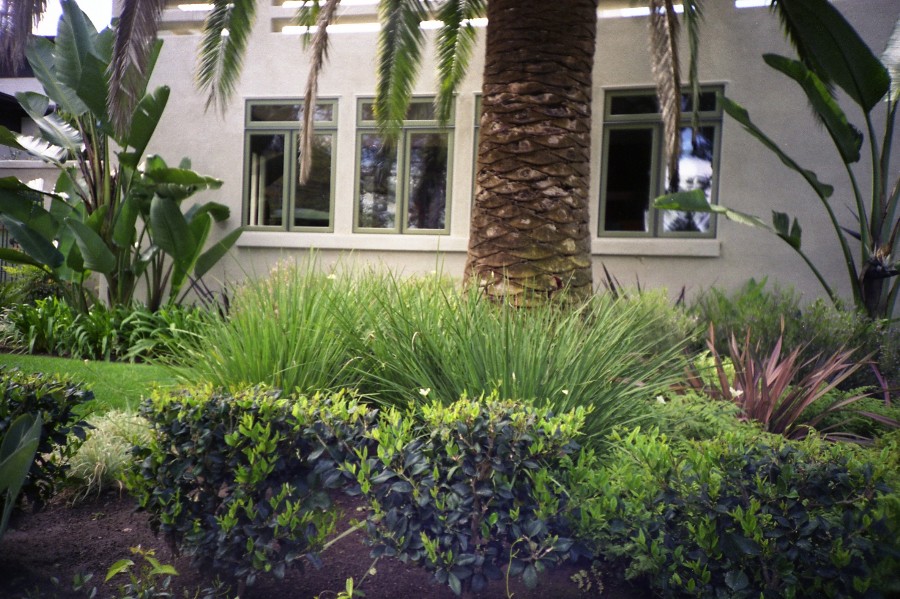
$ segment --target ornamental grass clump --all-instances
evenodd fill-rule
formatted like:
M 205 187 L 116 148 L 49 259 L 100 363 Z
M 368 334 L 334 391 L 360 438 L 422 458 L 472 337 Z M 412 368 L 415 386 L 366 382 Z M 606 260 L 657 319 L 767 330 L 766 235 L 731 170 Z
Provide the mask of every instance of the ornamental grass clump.
M 659 337 L 667 314 L 647 308 L 640 300 L 617 300 L 608 295 L 597 295 L 578 306 L 539 305 L 525 309 L 489 301 L 476 291 L 460 292 L 436 278 L 408 282 L 390 279 L 365 304 L 371 329 L 348 337 L 360 359 L 352 363 L 362 391 L 383 406 L 404 406 L 436 400 L 448 404 L 463 396 L 476 397 L 497 391 L 500 396 L 553 409 L 560 413 L 579 407 L 592 406 L 583 430 L 588 437 L 599 439 L 616 425 L 647 417 L 652 399 L 680 377 L 683 339 Z
M 355 386 L 348 376 L 348 367 L 354 358 L 345 340 L 343 326 L 354 327 L 352 316 L 362 303 L 372 301 L 367 292 L 359 290 L 352 279 L 318 272 L 315 260 L 303 264 L 279 263 L 266 277 L 250 280 L 235 292 L 228 317 L 212 323 L 197 335 L 180 341 L 175 370 L 184 381 L 205 381 L 216 386 L 236 388 L 241 386 L 262 384 L 292 392 L 298 389 L 301 393 Z

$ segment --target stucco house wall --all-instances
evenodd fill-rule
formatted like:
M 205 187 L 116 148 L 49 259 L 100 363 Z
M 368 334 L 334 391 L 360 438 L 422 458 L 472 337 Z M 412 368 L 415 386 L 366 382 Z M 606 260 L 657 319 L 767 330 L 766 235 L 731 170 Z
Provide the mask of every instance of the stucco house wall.
M 377 32 L 332 33 L 329 61 L 319 81 L 319 97 L 337 99 L 336 165 L 333 232 L 247 231 L 213 276 L 226 281 L 266 272 L 278 259 L 305 255 L 313 247 L 325 266 L 338 261 L 379 263 L 403 273 L 429 272 L 438 268 L 455 277 L 463 274 L 473 183 L 477 101 L 483 63 L 483 30 L 470 69 L 456 99 L 453 129 L 451 188 L 447 207 L 448 235 L 355 233 L 353 229 L 356 178 L 357 100 L 373 96 L 376 84 L 374 58 Z M 647 51 L 647 17 L 611 17 L 599 18 L 594 80 L 591 193 L 591 222 L 595 285 L 602 279 L 603 264 L 625 284 L 639 279 L 641 285 L 696 292 L 713 285 L 734 289 L 752 276 L 793 286 L 809 300 L 822 295 L 820 286 L 798 256 L 779 238 L 718 218 L 714 238 L 638 238 L 598 236 L 600 207 L 605 97 L 614 90 L 653 87 Z M 241 223 L 245 178 L 245 99 L 303 98 L 309 63 L 299 35 L 280 32 L 294 11 L 275 2 L 261 2 L 235 99 L 224 113 L 208 109 L 193 82 L 202 13 L 171 8 L 164 13 L 163 48 L 152 83 L 172 87 L 170 102 L 150 149 L 175 164 L 183 155 L 191 158 L 194 170 L 223 179 L 224 186 L 197 199 L 221 201 L 232 208 L 231 220 L 215 232 L 220 235 Z M 767 51 L 792 55 L 775 16 L 765 7 L 736 8 L 732 0 L 707 1 L 699 74 L 704 83 L 724 86 L 726 95 L 746 106 L 755 122 L 803 166 L 818 172 L 822 180 L 837 187 L 832 201 L 843 221 L 853 224 L 845 173 L 824 129 L 816 125 L 802 93 L 792 82 L 765 66 L 760 56 Z M 823 210 L 804 182 L 727 116 L 722 120 L 717 179 L 718 203 L 768 219 L 773 209 L 800 217 L 804 247 L 843 296 L 850 297 L 842 257 Z M 900 13 L 900 0 L 834 0 L 836 4 L 875 51 L 880 54 Z M 429 97 L 436 90 L 432 47 L 425 48 L 425 61 L 414 93 Z M 341 8 L 346 19 L 375 21 L 374 5 Z M 25 80 L 0 80 L 0 90 L 8 93 Z M 601 11 L 630 5 L 626 2 L 602 1 Z M 9 173 L 10 164 L 0 161 L 0 176 Z M 862 125 L 860 115 L 849 113 L 851 122 Z

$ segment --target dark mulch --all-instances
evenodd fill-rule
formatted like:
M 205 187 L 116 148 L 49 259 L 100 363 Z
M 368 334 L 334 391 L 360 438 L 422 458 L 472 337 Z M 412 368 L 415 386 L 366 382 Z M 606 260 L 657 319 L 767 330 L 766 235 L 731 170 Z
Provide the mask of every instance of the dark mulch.
M 188 558 L 175 558 L 164 540 L 151 532 L 146 514 L 135 511 L 135 501 L 128 496 L 109 493 L 72 506 L 61 500 L 39 512 L 18 514 L 0 544 L 0 597 L 6 599 L 87 598 L 88 592 L 72 590 L 76 575 L 94 574 L 86 588 L 98 587 L 97 598 L 115 597 L 116 579 L 104 586 L 103 580 L 110 565 L 121 559 L 131 557 L 130 547 L 153 548 L 160 562 L 174 565 L 180 574 L 173 581 L 176 597 L 193 596 L 196 590 L 211 585 L 211 578 L 192 567 Z M 360 531 L 334 544 L 322 556 L 324 567 L 317 570 L 310 565 L 287 572 L 284 581 L 260 580 L 250 589 L 249 598 L 254 599 L 333 599 L 349 577 L 360 580 L 373 563 Z M 396 560 L 384 558 L 376 562 L 374 575 L 367 576 L 362 586 L 366 599 L 454 599 L 454 594 L 447 588 L 433 584 L 430 574 L 419 568 L 405 565 Z M 642 599 L 652 595 L 645 589 L 618 582 L 608 572 L 602 575 L 605 588 L 601 594 L 596 584 L 587 592 L 581 590 L 570 578 L 588 565 L 567 565 L 542 574 L 537 589 L 527 590 L 517 581 L 510 581 L 509 592 L 517 599 L 558 599 L 596 597 L 615 599 Z M 481 597 L 488 599 L 507 597 L 506 581 L 495 581 Z M 343 502 L 345 516 L 337 530 L 345 530 L 350 518 L 361 518 L 352 502 Z

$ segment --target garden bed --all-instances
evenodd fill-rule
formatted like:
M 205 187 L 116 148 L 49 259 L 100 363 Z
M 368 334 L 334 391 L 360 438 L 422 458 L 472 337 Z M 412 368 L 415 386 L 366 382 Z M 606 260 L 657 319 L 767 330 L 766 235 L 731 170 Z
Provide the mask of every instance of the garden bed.
M 153 534 L 146 515 L 135 511 L 135 503 L 131 496 L 107 493 L 71 507 L 62 498 L 38 513 L 18 513 L 0 544 L 0 596 L 9 599 L 53 598 L 64 599 L 87 598 L 92 587 L 98 586 L 98 598 L 113 597 L 117 586 L 127 581 L 127 576 L 121 574 L 106 585 L 102 584 L 108 568 L 119 559 L 132 558 L 130 548 L 139 545 L 145 549 L 155 549 L 157 558 L 164 564 L 173 564 L 180 574 L 171 581 L 176 597 L 193 596 L 196 589 L 210 586 L 212 581 L 190 566 L 189 557 L 174 558 L 164 539 Z M 288 572 L 283 581 L 261 580 L 251 590 L 251 599 L 311 599 L 317 595 L 330 599 L 343 589 L 348 577 L 358 581 L 372 561 L 360 531 L 341 540 L 322 555 L 324 567 L 318 570 L 307 564 L 303 571 L 298 568 Z M 433 584 L 427 571 L 384 558 L 377 562 L 375 575 L 367 577 L 362 586 L 366 599 L 451 599 L 456 597 L 448 587 Z M 596 582 L 589 592 L 581 591 L 571 577 L 590 566 L 572 564 L 542 574 L 537 588 L 529 591 L 518 580 L 511 580 L 509 591 L 517 599 L 598 597 Z M 650 595 L 646 589 L 618 583 L 609 574 L 603 576 L 604 596 L 613 599 L 634 599 Z M 493 582 L 481 597 L 493 599 L 507 596 L 505 580 Z M 356 503 L 344 502 L 344 517 L 337 530 L 346 530 L 351 518 L 362 518 L 356 511 Z M 94 574 L 83 590 L 74 590 L 73 583 L 78 574 Z

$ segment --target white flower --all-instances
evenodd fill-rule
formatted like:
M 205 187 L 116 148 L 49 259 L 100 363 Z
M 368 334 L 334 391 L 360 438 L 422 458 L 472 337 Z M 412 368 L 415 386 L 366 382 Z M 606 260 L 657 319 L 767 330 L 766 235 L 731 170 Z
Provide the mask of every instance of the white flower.
M 337 277 L 336 274 L 332 273 L 325 277 L 329 280 L 336 280 Z
M 730 392 L 732 396 L 732 397 L 737 398 L 742 396 L 743 394 L 743 390 L 738 390 L 731 387 L 729 387 Z
M 666 403 L 664 396 L 660 395 L 659 394 L 656 398 L 657 403 L 664 404 Z
M 567 395 L 569 394 L 569 390 L 564 389 L 564 390 L 561 391 L 562 394 Z
M 431 391 L 431 389 L 429 388 L 420 388 L 418 393 L 424 397 L 427 397 Z

